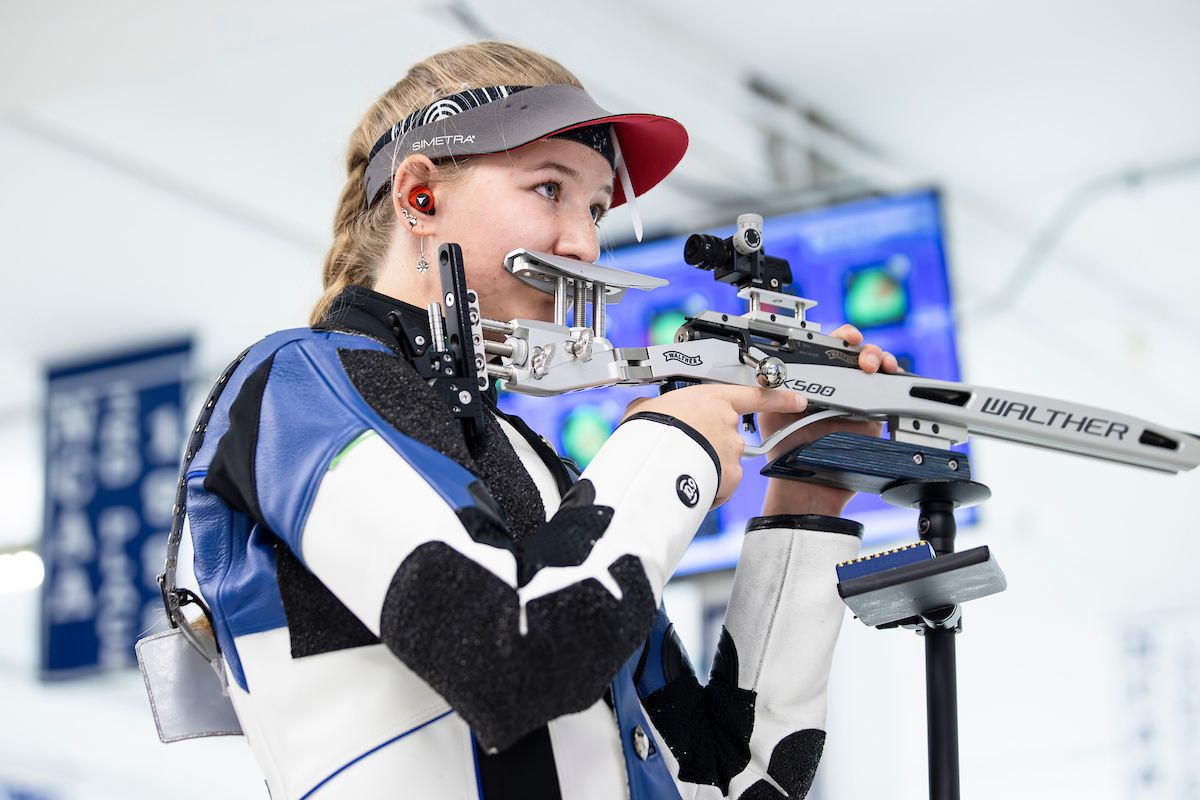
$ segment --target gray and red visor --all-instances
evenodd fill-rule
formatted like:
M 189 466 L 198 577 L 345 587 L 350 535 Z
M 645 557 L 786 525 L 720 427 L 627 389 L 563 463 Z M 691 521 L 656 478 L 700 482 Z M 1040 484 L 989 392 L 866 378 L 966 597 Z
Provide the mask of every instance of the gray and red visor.
M 667 176 L 682 159 L 689 141 L 684 127 L 673 119 L 649 114 L 612 114 L 599 106 L 581 89 L 571 85 L 556 84 L 539 86 L 503 86 L 468 89 L 447 98 L 439 99 L 395 124 L 372 148 L 364 178 L 368 206 L 374 205 L 390 185 L 396 168 L 408 155 L 421 154 L 433 160 L 500 153 L 548 138 L 567 138 L 587 144 L 605 155 L 619 173 L 624 165 L 634 196 L 643 194 Z M 612 208 L 627 202 L 623 179 L 615 184 Z M 596 126 L 611 126 L 614 141 L 601 133 L 591 134 L 582 130 Z

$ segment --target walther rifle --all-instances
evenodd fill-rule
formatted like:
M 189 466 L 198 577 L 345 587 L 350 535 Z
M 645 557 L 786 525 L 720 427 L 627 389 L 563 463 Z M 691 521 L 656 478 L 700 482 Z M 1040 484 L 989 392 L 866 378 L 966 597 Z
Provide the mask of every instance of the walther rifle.
M 804 393 L 822 417 L 839 416 L 887 422 L 891 441 L 944 450 L 974 434 L 1172 473 L 1193 469 L 1200 461 L 1200 439 L 1132 416 L 1072 402 L 902 373 L 866 373 L 857 368 L 861 348 L 821 333 L 821 327 L 804 316 L 817 302 L 777 291 L 792 281 L 788 262 L 763 255 L 758 215 L 743 215 L 733 241 L 697 234 L 686 240 L 685 261 L 715 272 L 716 279 L 733 284 L 750 309 L 740 316 L 704 310 L 680 327 L 673 344 L 647 347 L 615 347 L 605 336 L 605 309 L 631 289 L 647 290 L 666 285 L 665 280 L 542 253 L 517 249 L 507 257 L 504 267 L 523 282 L 555 294 L 555 319 L 551 322 L 482 320 L 482 330 L 506 335 L 505 342 L 482 342 L 485 353 L 500 356 L 500 365 L 488 364 L 487 371 L 507 391 L 544 396 L 615 385 L 713 383 L 777 387 Z M 758 447 L 747 447 L 747 458 L 763 454 L 792 431 L 785 428 Z M 740 236 L 758 246 L 744 254 L 737 246 Z M 592 304 L 591 326 L 584 306 Z
M 740 215 L 736 233 L 728 239 L 696 234 L 685 242 L 684 260 L 733 285 L 750 309 L 740 316 L 705 310 L 680 326 L 672 345 L 616 348 L 605 336 L 605 309 L 632 289 L 648 290 L 665 285 L 666 280 L 523 249 L 508 254 L 504 267 L 520 281 L 554 295 L 553 321 L 482 319 L 474 294 L 466 289 L 459 248 L 443 244 L 439 252 L 445 303 L 431 303 L 428 314 L 433 341 L 426 345 L 416 324 L 397 326 L 425 356 L 431 382 L 441 385 L 468 434 L 482 423 L 478 393 L 496 378 L 507 391 L 546 396 L 608 386 L 658 384 L 664 392 L 699 382 L 780 388 L 805 393 L 811 413 L 744 451 L 747 458 L 765 454 L 795 429 L 829 418 L 887 422 L 888 440 L 838 431 L 791 450 L 762 469 L 765 475 L 879 494 L 889 504 L 919 509 L 919 543 L 838 566 L 840 594 L 861 621 L 880 628 L 905 627 L 925 636 L 930 795 L 935 800 L 959 798 L 956 679 L 954 635 L 961 630 L 961 603 L 1006 589 L 1005 577 L 986 546 L 954 553 L 955 510 L 990 498 L 990 489 L 972 480 L 968 455 L 949 448 L 978 435 L 1171 473 L 1193 469 L 1200 461 L 1200 438 L 1128 415 L 1067 401 L 908 374 L 863 373 L 858 364 L 861 348 L 827 335 L 804 315 L 816 302 L 780 292 L 792 279 L 789 262 L 764 254 L 760 215 Z M 486 340 L 487 333 L 504 335 L 504 342 Z

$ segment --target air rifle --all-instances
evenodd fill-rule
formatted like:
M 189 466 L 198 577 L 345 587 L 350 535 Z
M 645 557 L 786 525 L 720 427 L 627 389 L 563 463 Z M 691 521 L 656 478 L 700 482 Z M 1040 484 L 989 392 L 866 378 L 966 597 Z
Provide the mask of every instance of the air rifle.
M 836 416 L 887 422 L 892 442 L 944 450 L 977 435 L 1173 473 L 1193 469 L 1200 461 L 1200 438 L 1126 414 L 1069 401 L 900 373 L 865 373 L 857 366 L 861 348 L 821 333 L 821 326 L 804 318 L 816 302 L 778 291 L 792 279 L 787 261 L 763 254 L 760 216 L 741 215 L 738 233 L 726 240 L 698 234 L 686 240 L 685 260 L 734 285 L 750 309 L 740 316 L 706 310 L 685 321 L 672 344 L 647 347 L 616 347 L 605 336 L 605 308 L 632 289 L 648 290 L 667 284 L 661 279 L 520 248 L 507 256 L 504 267 L 521 281 L 555 295 L 554 320 L 482 320 L 482 330 L 505 335 L 504 343 L 484 341 L 484 351 L 501 362 L 486 367 L 506 391 L 543 396 L 617 385 L 711 383 L 776 387 L 804 393 L 821 418 Z M 788 428 L 746 452 L 747 457 L 761 455 L 795 428 Z M 592 304 L 590 325 L 585 310 Z

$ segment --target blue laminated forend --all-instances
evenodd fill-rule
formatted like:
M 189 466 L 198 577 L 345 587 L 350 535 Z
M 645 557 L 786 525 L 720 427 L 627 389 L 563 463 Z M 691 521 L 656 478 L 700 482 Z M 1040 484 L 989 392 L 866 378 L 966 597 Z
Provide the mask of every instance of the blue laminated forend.
M 854 559 L 837 565 L 837 573 L 840 582 L 927 560 L 934 558 L 935 554 L 932 545 L 925 541 L 921 541 L 903 547 Z

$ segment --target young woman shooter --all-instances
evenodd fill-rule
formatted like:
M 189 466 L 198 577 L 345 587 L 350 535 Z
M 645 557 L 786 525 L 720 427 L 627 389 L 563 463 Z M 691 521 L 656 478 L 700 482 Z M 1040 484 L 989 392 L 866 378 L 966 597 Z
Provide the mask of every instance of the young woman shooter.
M 696 386 L 638 402 L 580 477 L 571 474 L 536 434 L 489 403 L 482 437 L 467 438 L 442 399 L 413 368 L 418 349 L 398 321 L 424 320 L 426 304 L 441 299 L 439 270 L 426 268 L 443 242 L 461 246 L 468 282 L 488 318 L 551 319 L 552 298 L 506 273 L 503 257 L 518 246 L 592 263 L 599 255 L 596 225 L 608 209 L 657 184 L 683 156 L 687 136 L 677 122 L 649 115 L 614 115 L 599 109 L 561 65 L 518 47 L 484 42 L 447 51 L 418 64 L 371 108 L 351 139 L 348 168 L 312 328 L 276 333 L 247 351 L 214 404 L 204 440 L 188 470 L 188 510 L 201 590 L 211 606 L 236 710 L 275 800 L 290 798 L 801 798 L 811 783 L 823 745 L 827 674 L 843 613 L 833 565 L 856 555 L 862 528 L 838 517 L 850 494 L 800 483 L 772 481 L 764 515 L 749 524 L 724 629 L 708 685 L 701 688 L 660 604 L 663 588 L 707 511 L 730 497 L 741 477 L 740 417 L 756 412 L 768 434 L 805 409 L 802 394 L 745 387 Z M 895 371 L 895 360 L 872 346 L 864 351 L 863 369 Z M 860 334 L 847 326 L 834 334 L 859 343 Z

